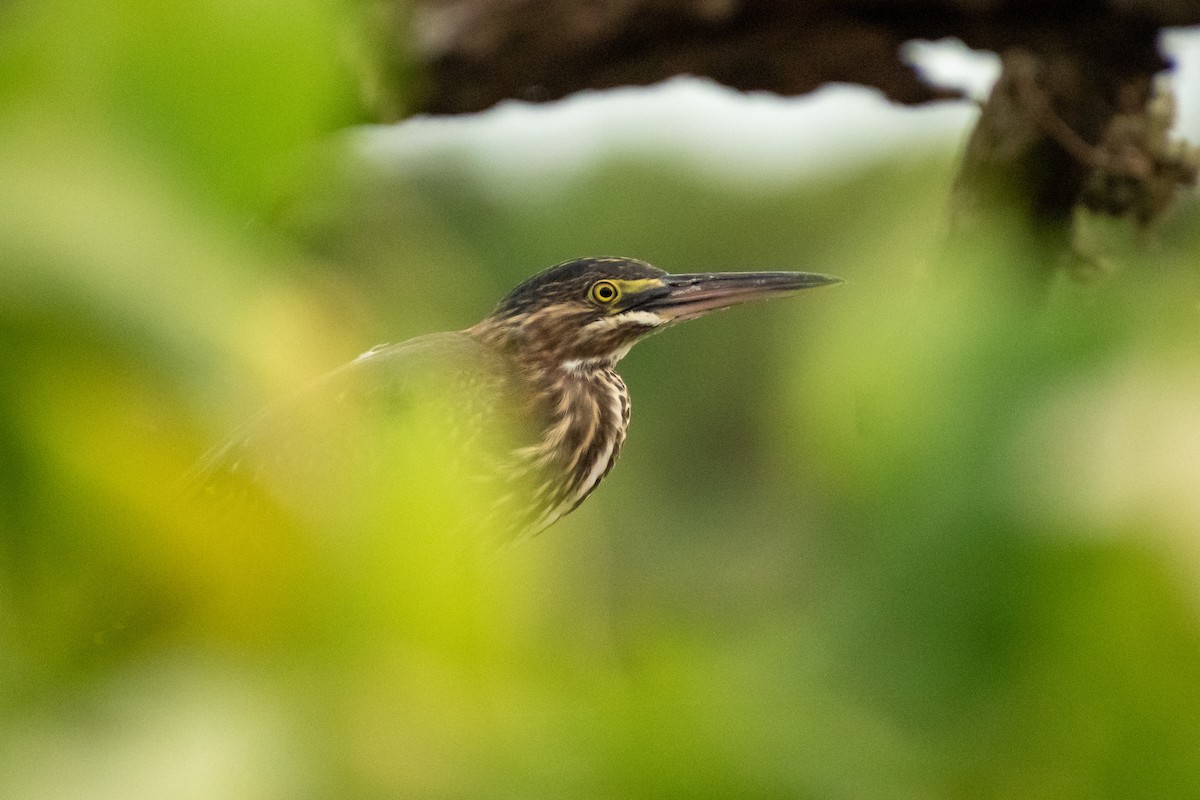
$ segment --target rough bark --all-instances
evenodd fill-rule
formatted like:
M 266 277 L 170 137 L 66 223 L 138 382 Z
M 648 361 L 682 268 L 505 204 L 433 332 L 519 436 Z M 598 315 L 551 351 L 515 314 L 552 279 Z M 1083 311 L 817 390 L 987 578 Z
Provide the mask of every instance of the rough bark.
M 580 90 L 650 84 L 681 74 L 706 77 L 739 90 L 801 95 L 834 80 L 874 86 L 899 103 L 922 103 L 945 94 L 922 83 L 898 53 L 903 41 L 955 36 L 972 47 L 1001 53 L 1005 69 L 966 151 L 957 196 L 965 208 L 976 208 L 999 196 L 1018 205 L 1031 227 L 1068 239 L 1071 216 L 1079 207 L 1149 225 L 1196 174 L 1196 156 L 1167 142 L 1163 101 L 1154 92 L 1153 77 L 1168 66 L 1157 52 L 1157 37 L 1162 26 L 1200 24 L 1200 0 L 940 0 L 419 0 L 409 16 L 395 14 L 397 0 L 380 0 L 380 8 L 417 62 L 405 65 L 406 74 L 419 76 L 404 113 L 464 113 L 482 110 L 506 99 L 548 102 Z M 401 108 L 384 97 L 377 108 Z
M 1122 74 L 1162 68 L 1155 50 L 1155 32 L 1162 26 L 1200 23 L 1200 0 L 1094 0 L 1090 2 L 1056 2 L 1049 0 L 709 0 L 421 0 L 414 9 L 409 31 L 425 81 L 415 109 L 439 114 L 479 111 L 505 99 L 552 100 L 583 89 L 650 84 L 678 74 L 705 76 L 736 89 L 772 91 L 786 96 L 805 93 L 828 81 L 848 81 L 877 87 L 896 102 L 913 103 L 932 99 L 936 93 L 920 83 L 897 55 L 897 46 L 908 39 L 956 36 L 972 47 L 998 51 L 1019 47 L 1035 53 L 1077 52 Z

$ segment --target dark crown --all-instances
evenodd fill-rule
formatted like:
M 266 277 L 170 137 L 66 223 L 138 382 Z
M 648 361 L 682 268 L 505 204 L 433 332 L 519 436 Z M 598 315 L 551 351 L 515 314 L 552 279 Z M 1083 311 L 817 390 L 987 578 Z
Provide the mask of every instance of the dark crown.
M 564 262 L 547 269 L 531 277 L 512 290 L 500 303 L 493 312 L 493 316 L 507 316 L 527 311 L 556 302 L 582 301 L 586 296 L 587 290 L 595 281 L 603 279 L 631 280 L 661 278 L 669 274 L 640 260 L 616 257 L 591 257 Z

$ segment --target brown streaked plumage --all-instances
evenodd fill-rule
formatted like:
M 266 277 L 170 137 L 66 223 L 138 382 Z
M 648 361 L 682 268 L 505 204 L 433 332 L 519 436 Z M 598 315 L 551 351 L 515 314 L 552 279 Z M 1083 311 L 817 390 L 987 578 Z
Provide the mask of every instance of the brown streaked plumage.
M 610 471 L 624 443 L 631 409 L 628 391 L 614 367 L 638 340 L 661 328 L 729 306 L 838 282 L 835 278 L 808 273 L 785 272 L 672 275 L 640 261 L 623 258 L 587 258 L 562 263 L 532 277 L 513 290 L 486 319 L 461 332 L 427 336 L 373 350 L 321 380 L 290 405 L 258 418 L 214 453 L 203 465 L 204 485 L 211 487 L 213 474 L 232 474 L 273 487 L 284 478 L 298 478 L 304 486 L 294 495 L 309 500 L 345 472 L 332 454 L 353 452 L 355 467 L 373 463 L 372 444 L 355 441 L 357 432 L 336 424 L 328 434 L 325 418 L 352 407 L 357 415 L 368 409 L 372 419 L 404 414 L 412 396 L 434 378 L 453 401 L 439 405 L 447 425 L 476 473 L 496 487 L 500 501 L 493 523 L 513 535 L 537 533 L 577 507 Z M 515 420 L 526 437 L 498 454 L 484 454 L 480 434 L 499 420 Z M 297 453 L 292 434 L 300 427 L 311 428 L 314 417 L 320 430 L 321 453 Z

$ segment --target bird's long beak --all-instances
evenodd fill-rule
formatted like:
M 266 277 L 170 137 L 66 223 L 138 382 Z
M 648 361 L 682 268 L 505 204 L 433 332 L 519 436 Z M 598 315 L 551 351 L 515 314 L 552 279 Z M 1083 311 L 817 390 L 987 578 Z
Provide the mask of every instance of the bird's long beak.
M 708 313 L 735 305 L 794 293 L 801 290 L 842 283 L 841 279 L 820 274 L 797 272 L 730 272 L 718 273 L 670 275 L 663 279 L 665 284 L 646 294 L 652 295 L 636 307 L 654 312 L 671 322 L 693 319 Z

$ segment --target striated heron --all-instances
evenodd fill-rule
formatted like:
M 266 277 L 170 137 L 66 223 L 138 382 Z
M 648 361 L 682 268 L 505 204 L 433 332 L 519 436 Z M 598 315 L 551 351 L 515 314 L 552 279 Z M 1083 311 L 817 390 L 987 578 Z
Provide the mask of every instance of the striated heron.
M 412 411 L 414 395 L 434 396 L 440 430 L 425 442 L 453 440 L 475 477 L 496 487 L 489 525 L 508 537 L 539 532 L 579 506 L 609 472 L 622 448 L 630 418 L 630 398 L 615 366 L 642 337 L 667 326 L 739 304 L 841 282 L 837 278 L 802 272 L 671 274 L 635 259 L 605 257 L 573 260 L 551 267 L 520 284 L 481 322 L 463 331 L 430 335 L 374 349 L 318 381 L 284 406 L 269 410 L 241 430 L 202 463 L 202 485 L 212 494 L 219 475 L 266 486 L 272 492 L 287 482 L 292 500 L 312 501 L 339 481 L 358 481 L 365 465 L 387 490 L 387 460 L 395 455 L 381 440 L 399 416 Z M 484 444 L 490 430 L 515 422 L 520 435 L 501 446 Z M 346 420 L 371 418 L 369 431 Z M 411 440 L 390 443 L 412 449 Z

